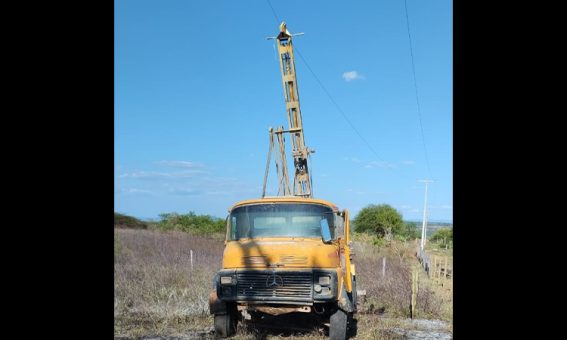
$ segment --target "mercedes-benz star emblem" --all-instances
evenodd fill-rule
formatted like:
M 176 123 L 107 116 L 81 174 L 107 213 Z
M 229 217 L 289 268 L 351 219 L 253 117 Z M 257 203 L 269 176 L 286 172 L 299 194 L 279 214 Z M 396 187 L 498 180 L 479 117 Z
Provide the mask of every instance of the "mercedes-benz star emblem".
M 274 287 L 283 286 L 284 282 L 283 283 L 283 279 L 281 276 L 274 274 L 270 275 L 269 275 L 266 280 L 266 287 Z

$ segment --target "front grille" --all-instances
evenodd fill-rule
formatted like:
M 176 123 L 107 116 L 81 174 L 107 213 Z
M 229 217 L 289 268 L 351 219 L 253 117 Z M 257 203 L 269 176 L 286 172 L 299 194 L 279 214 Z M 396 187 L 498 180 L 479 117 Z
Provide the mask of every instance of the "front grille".
M 311 272 L 285 272 L 273 271 L 267 272 L 245 272 L 237 273 L 237 293 L 238 297 L 257 298 L 261 299 L 266 298 L 287 298 L 301 300 L 308 300 L 312 298 L 312 293 L 313 277 Z

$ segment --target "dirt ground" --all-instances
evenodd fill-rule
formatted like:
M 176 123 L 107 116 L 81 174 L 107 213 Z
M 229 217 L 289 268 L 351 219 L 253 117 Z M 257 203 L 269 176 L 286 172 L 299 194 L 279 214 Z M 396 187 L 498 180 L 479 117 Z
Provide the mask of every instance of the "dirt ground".
M 357 335 L 351 339 L 364 339 L 413 340 L 421 339 L 426 340 L 448 340 L 453 338 L 451 325 L 447 321 L 438 320 L 416 319 L 403 319 L 383 317 L 375 315 L 357 315 L 358 323 L 358 330 Z M 304 330 L 286 331 L 265 325 L 261 327 L 249 325 L 243 325 L 241 322 L 236 336 L 230 338 L 235 340 L 254 339 L 302 339 L 306 340 L 321 339 L 327 339 L 327 335 L 322 327 L 315 327 L 310 330 Z M 214 331 L 212 326 L 205 329 L 199 330 L 191 330 L 177 336 L 154 336 L 148 335 L 137 338 L 127 337 L 115 337 L 114 340 L 177 340 L 200 339 L 214 339 Z

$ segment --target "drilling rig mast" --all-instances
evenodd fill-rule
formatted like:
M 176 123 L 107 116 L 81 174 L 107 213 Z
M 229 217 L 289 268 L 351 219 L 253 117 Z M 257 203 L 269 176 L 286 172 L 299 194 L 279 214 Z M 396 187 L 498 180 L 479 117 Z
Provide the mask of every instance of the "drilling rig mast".
M 284 130 L 282 126 L 275 129 L 270 128 L 270 148 L 264 181 L 264 187 L 262 197 L 264 197 L 271 152 L 276 152 L 275 160 L 278 177 L 279 188 L 278 195 L 288 196 L 292 194 L 289 185 L 289 179 L 285 154 L 285 142 L 284 133 L 290 133 L 292 144 L 292 153 L 295 171 L 294 176 L 293 195 L 304 197 L 313 197 L 312 188 L 312 180 L 309 171 L 308 163 L 309 155 L 315 151 L 308 148 L 305 144 L 295 68 L 292 36 L 303 34 L 301 33 L 292 35 L 287 29 L 285 22 L 282 22 L 279 27 L 280 31 L 277 37 L 269 37 L 268 39 L 277 39 L 278 52 L 288 121 L 288 130 Z M 279 153 L 276 151 L 275 144 L 277 138 Z

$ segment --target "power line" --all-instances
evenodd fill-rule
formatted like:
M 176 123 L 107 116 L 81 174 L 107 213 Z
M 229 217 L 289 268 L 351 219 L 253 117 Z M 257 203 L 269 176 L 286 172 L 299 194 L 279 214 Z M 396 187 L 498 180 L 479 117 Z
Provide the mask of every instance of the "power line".
M 425 154 L 426 163 L 429 175 L 429 177 L 432 177 L 429 162 L 427 150 L 425 140 L 422 122 L 417 85 L 415 68 L 414 59 L 410 29 L 409 23 L 409 19 L 407 5 L 407 0 L 404 0 L 405 6 L 405 11 L 407 27 L 410 47 L 410 51 L 412 64 L 413 77 L 414 81 L 414 85 L 416 96 L 417 110 L 419 119 L 422 141 L 423 145 Z
M 277 22 L 278 25 L 280 23 L 280 21 L 272 5 L 269 0 L 267 0 L 268 5 L 269 5 L 274 16 Z
M 301 59 L 313 76 L 319 85 L 323 90 L 335 107 L 347 122 L 353 130 L 378 159 L 386 163 L 388 163 L 384 160 L 383 160 L 369 143 L 356 128 L 348 118 L 342 109 L 339 105 L 334 99 L 315 73 L 311 68 L 308 63 L 302 55 L 296 45 L 295 47 L 294 47 Z M 396 174 L 401 175 L 400 172 Z M 401 176 L 405 178 L 405 176 Z
M 319 85 L 323 90 L 335 107 L 353 130 L 377 158 L 387 164 L 388 162 L 382 159 L 374 149 L 356 128 L 348 118 L 342 109 L 339 105 L 334 99 L 319 78 L 311 68 L 306 60 L 302 55 L 297 46 L 294 46 L 294 49 L 298 54 L 301 59 L 315 79 Z M 274 16 L 278 24 L 281 22 L 269 0 L 266 0 L 271 9 Z M 398 172 L 393 172 L 396 174 L 406 179 L 410 179 Z M 386 168 L 391 169 L 387 165 Z

